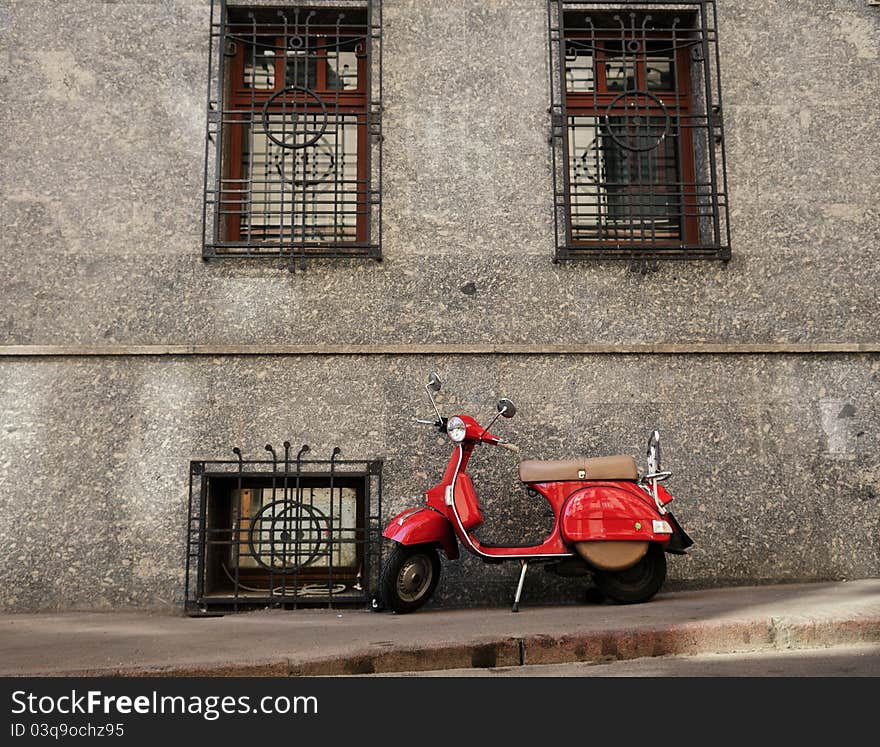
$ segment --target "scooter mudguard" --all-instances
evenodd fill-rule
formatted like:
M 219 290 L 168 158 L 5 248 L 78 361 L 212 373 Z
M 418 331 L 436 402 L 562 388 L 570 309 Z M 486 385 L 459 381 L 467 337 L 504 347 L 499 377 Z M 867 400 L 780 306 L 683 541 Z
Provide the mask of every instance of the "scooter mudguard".
M 403 511 L 390 521 L 383 533 L 383 537 L 406 545 L 429 544 L 439 545 L 450 560 L 458 559 L 459 555 L 458 544 L 451 525 L 445 516 L 432 508 L 422 508 Z
M 687 554 L 686 550 L 694 544 L 693 540 L 682 527 L 670 511 L 667 511 L 666 518 L 672 526 L 673 530 L 669 545 L 666 547 L 666 551 L 673 554 Z
M 562 534 L 567 543 L 602 540 L 619 540 L 659 542 L 665 546 L 669 541 L 673 530 L 669 523 L 658 513 L 652 499 L 636 485 L 613 483 L 598 483 L 577 491 L 565 502 L 560 520 Z

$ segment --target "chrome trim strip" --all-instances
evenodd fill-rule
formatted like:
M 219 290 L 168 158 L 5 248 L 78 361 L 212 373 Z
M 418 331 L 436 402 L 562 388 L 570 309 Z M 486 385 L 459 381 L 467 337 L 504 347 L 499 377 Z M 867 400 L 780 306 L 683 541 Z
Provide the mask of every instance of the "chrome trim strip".
M 403 526 L 406 520 L 416 513 L 422 510 L 425 507 L 416 507 L 408 509 L 398 518 L 397 522 L 399 526 Z

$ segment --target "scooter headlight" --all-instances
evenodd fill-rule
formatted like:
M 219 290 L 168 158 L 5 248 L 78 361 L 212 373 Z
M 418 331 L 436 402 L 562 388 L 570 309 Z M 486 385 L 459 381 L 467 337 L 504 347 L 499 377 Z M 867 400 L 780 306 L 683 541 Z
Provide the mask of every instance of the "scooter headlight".
M 466 433 L 466 426 L 463 420 L 457 416 L 453 416 L 448 420 L 447 427 L 447 432 L 451 440 L 456 443 L 459 443 L 464 440 Z

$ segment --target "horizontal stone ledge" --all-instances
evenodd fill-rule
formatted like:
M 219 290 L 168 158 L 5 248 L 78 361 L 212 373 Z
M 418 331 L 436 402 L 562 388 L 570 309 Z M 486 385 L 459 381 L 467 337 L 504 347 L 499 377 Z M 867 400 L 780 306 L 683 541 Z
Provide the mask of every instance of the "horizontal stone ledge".
M 128 357 L 151 356 L 348 356 L 485 355 L 689 355 L 868 354 L 880 352 L 880 342 L 858 343 L 695 343 L 551 344 L 340 344 L 222 344 L 182 345 L 176 344 L 112 345 L 0 345 L 0 357 Z

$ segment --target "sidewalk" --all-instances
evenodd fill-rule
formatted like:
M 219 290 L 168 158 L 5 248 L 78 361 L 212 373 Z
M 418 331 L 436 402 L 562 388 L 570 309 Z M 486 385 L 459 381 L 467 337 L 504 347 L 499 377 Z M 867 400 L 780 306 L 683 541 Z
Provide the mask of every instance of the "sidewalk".
M 508 608 L 422 611 L 407 616 L 361 610 L 267 610 L 209 618 L 140 612 L 100 613 L 53 613 L 0 616 L 0 675 L 173 676 L 287 676 L 376 673 L 610 660 L 679 654 L 755 651 L 880 642 L 880 578 L 845 582 L 729 588 L 659 594 L 652 602 L 640 605 L 587 604 L 551 607 L 524 607 L 515 615 Z

